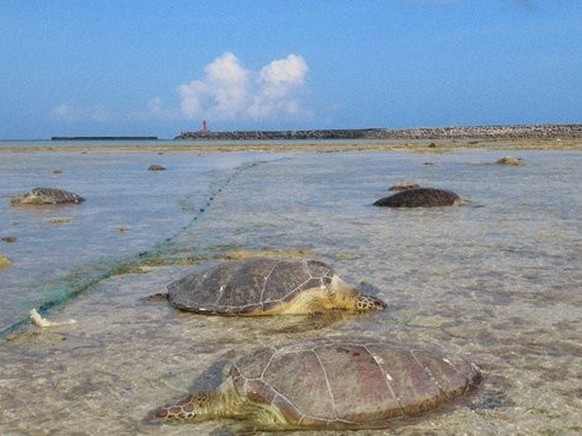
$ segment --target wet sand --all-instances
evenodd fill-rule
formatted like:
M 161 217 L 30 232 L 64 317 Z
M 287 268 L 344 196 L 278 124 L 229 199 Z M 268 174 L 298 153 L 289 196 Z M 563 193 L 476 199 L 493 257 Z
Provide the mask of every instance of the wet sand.
M 461 139 L 428 139 L 404 141 L 400 140 L 338 141 L 283 141 L 272 143 L 265 141 L 258 142 L 244 141 L 234 143 L 208 142 L 200 145 L 190 141 L 186 144 L 176 141 L 170 144 L 158 145 L 153 145 L 146 142 L 142 145 L 119 145 L 114 148 L 101 146 L 87 142 L 87 145 L 69 145 L 54 147 L 49 146 L 15 147 L 0 147 L 0 153 L 28 153 L 42 151 L 76 151 L 80 152 L 121 150 L 128 151 L 160 152 L 169 151 L 214 152 L 327 152 L 354 151 L 391 151 L 425 153 L 439 153 L 464 150 L 515 150 L 582 151 L 582 138 L 537 138 L 525 139 L 499 138 L 493 139 L 473 138 Z

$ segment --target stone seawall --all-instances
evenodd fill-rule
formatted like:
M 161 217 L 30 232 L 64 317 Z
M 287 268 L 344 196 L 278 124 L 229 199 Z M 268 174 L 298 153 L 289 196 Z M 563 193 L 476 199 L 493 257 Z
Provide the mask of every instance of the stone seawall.
M 268 131 L 232 131 L 210 132 L 199 131 L 195 132 L 183 132 L 174 139 L 199 140 L 307 140 L 311 139 L 315 140 L 332 139 L 366 139 L 376 131 L 381 132 L 383 129 L 337 129 L 335 130 L 322 130 Z
M 369 139 L 373 140 L 392 139 L 423 139 L 504 138 L 582 138 L 582 124 L 548 124 L 546 125 L 481 126 L 428 128 L 420 128 L 396 130 L 386 129 L 340 129 L 318 130 L 272 131 L 261 131 L 183 132 L 174 139 L 181 140 L 316 140 Z

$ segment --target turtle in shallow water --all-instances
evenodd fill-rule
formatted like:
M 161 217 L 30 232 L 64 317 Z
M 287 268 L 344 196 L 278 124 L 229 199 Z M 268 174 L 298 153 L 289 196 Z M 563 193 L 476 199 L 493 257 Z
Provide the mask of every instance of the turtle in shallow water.
M 215 391 L 192 394 L 174 404 L 159 408 L 148 417 L 150 422 L 178 421 L 183 420 L 198 422 L 211 419 L 230 418 L 242 420 L 253 430 L 323 429 L 328 430 L 386 428 L 393 419 L 421 414 L 464 396 L 475 389 L 482 379 L 479 366 L 455 356 L 393 342 L 361 337 L 328 337 L 279 346 L 262 348 L 236 359 L 232 364 L 229 374 Z
M 54 204 L 77 203 L 83 202 L 85 199 L 78 194 L 64 190 L 55 188 L 48 188 L 38 187 L 32 189 L 24 194 L 11 197 L 11 205 L 35 205 Z
M 455 193 L 451 191 L 437 188 L 420 187 L 403 190 L 389 196 L 380 199 L 373 203 L 374 206 L 393 207 L 435 207 L 459 205 L 469 203 L 469 201 L 461 198 Z
M 241 315 L 308 314 L 333 309 L 342 309 L 355 311 L 380 310 L 385 308 L 386 304 L 377 298 L 367 295 L 345 283 L 328 264 L 315 260 L 286 260 L 267 258 L 228 261 L 201 271 L 195 271 L 169 284 L 167 298 L 171 305 L 182 310 L 205 314 L 222 315 Z
M 499 165 L 510 166 L 520 166 L 522 163 L 522 158 L 518 158 L 510 156 L 505 156 L 495 161 L 495 164 Z
M 391 186 L 388 190 L 391 191 L 403 191 L 405 190 L 419 188 L 420 186 L 419 184 L 412 182 L 407 182 L 409 183 L 404 183 Z

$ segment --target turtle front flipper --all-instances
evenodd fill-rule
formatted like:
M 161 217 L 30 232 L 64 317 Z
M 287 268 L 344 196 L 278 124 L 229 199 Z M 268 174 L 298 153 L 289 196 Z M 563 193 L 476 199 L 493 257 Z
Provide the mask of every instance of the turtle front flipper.
M 180 422 L 186 421 L 193 422 L 200 422 L 213 419 L 222 418 L 232 418 L 247 412 L 244 408 L 245 403 L 235 390 L 231 379 L 229 378 L 222 383 L 216 390 L 191 394 L 175 403 L 158 408 L 150 416 L 149 423 Z

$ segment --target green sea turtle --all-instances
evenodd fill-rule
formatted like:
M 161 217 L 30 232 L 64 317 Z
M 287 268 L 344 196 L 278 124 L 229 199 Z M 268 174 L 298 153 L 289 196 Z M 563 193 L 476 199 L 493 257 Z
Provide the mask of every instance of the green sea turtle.
M 77 194 L 62 189 L 37 187 L 32 189 L 24 194 L 11 197 L 11 205 L 39 205 L 52 204 L 77 203 L 83 202 L 85 199 Z
M 150 171 L 165 171 L 166 169 L 164 166 L 156 164 L 153 164 L 148 167 L 149 172 Z
M 419 184 L 412 182 L 407 182 L 409 183 L 398 184 L 393 186 L 388 189 L 390 191 L 398 191 L 398 192 L 406 190 L 411 189 L 419 188 L 421 186 Z
M 461 199 L 457 194 L 451 191 L 442 189 L 421 187 L 403 190 L 389 196 L 380 199 L 373 203 L 374 206 L 395 207 L 434 207 L 458 205 L 468 203 L 468 200 Z
M 522 164 L 522 160 L 523 159 L 510 156 L 505 156 L 495 161 L 495 164 L 499 165 L 508 166 L 519 166 Z
M 417 415 L 451 402 L 475 390 L 482 380 L 480 368 L 475 364 L 439 351 L 431 351 L 404 344 L 363 337 L 327 337 L 280 346 L 262 348 L 236 359 L 224 381 L 215 391 L 192 394 L 174 404 L 157 409 L 148 417 L 147 422 L 185 421 L 196 422 L 213 419 L 229 418 L 244 420 L 250 430 L 284 430 L 299 429 L 340 430 L 344 429 L 387 428 L 394 419 Z
M 315 260 L 285 260 L 269 258 L 256 258 L 252 259 L 228 261 L 201 271 L 195 271 L 169 284 L 167 298 L 170 304 L 179 309 L 203 314 L 224 315 L 240 315 L 307 314 L 333 309 L 342 309 L 355 311 L 378 310 L 386 308 L 386 304 L 377 298 L 365 294 L 347 284 L 325 263 Z

